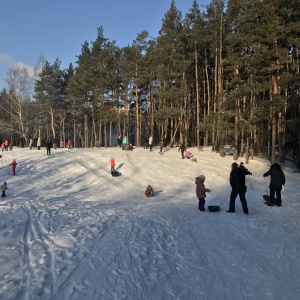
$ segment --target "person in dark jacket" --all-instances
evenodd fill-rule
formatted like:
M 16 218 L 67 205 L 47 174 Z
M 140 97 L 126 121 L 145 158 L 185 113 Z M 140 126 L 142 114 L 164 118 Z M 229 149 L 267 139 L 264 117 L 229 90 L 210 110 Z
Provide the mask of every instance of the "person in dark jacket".
M 154 191 L 151 185 L 148 185 L 148 186 L 145 191 L 145 195 L 148 197 L 153 197 L 154 193 Z
M 47 155 L 51 155 L 51 149 L 52 145 L 50 141 L 47 141 L 46 144 L 47 151 Z
M 274 163 L 270 168 L 268 172 L 264 173 L 263 176 L 264 177 L 270 176 L 270 183 L 269 187 L 270 191 L 270 196 L 269 200 L 268 205 L 272 205 L 276 203 L 277 206 L 280 207 L 282 203 L 281 194 L 282 186 L 286 185 L 285 184 L 285 176 L 283 171 L 278 163 Z M 276 194 L 276 202 L 275 199 L 275 192 Z
M 184 153 L 186 150 L 185 144 L 183 143 L 182 143 L 178 150 L 178 152 L 181 151 L 182 159 L 184 159 L 185 158 Z
M 122 143 L 122 138 L 120 134 L 117 139 L 119 149 L 120 147 L 121 149 Z
M 248 175 L 252 175 L 252 173 L 247 170 L 247 169 L 243 167 L 239 167 L 237 163 L 235 161 L 232 165 L 232 169 L 230 175 L 230 184 L 232 188 L 231 194 L 230 196 L 230 200 L 228 213 L 234 213 L 235 211 L 235 200 L 238 194 L 242 205 L 243 211 L 246 214 L 248 214 L 248 209 L 247 205 L 246 196 L 245 198 L 247 188 L 245 182 L 245 176 Z

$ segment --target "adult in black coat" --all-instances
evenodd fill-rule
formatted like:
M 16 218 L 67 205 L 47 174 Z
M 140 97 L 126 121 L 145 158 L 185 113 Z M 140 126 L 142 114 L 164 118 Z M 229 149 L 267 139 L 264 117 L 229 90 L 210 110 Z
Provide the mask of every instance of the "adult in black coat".
M 230 184 L 232 188 L 231 194 L 230 197 L 229 210 L 226 212 L 233 213 L 235 212 L 235 200 L 238 194 L 242 205 L 243 211 L 246 214 L 248 214 L 248 210 L 246 198 L 245 196 L 247 188 L 245 182 L 245 176 L 248 175 L 252 175 L 252 173 L 248 171 L 245 167 L 239 167 L 237 163 L 234 162 L 232 165 L 232 169 L 230 175 Z
M 47 151 L 47 155 L 51 155 L 51 149 L 52 145 L 50 141 L 47 141 L 46 144 Z
M 281 195 L 282 186 L 286 185 L 285 184 L 285 176 L 283 171 L 278 163 L 274 163 L 270 168 L 268 172 L 264 173 L 263 176 L 264 177 L 270 176 L 270 186 L 269 184 L 270 194 L 269 205 L 275 204 L 275 201 L 277 206 L 281 206 L 282 202 Z M 275 192 L 276 194 L 276 202 L 275 199 Z
M 178 150 L 178 152 L 181 150 L 182 159 L 184 159 L 185 156 L 184 155 L 185 150 L 186 152 L 186 147 L 184 143 L 182 143 Z

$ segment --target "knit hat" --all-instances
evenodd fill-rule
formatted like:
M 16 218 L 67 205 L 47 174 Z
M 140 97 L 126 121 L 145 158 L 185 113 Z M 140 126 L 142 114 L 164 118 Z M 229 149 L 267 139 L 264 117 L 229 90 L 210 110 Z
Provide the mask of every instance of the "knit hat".
M 234 163 L 232 163 L 231 167 L 233 168 L 238 167 L 238 165 L 235 161 Z
M 201 175 L 198 177 L 204 181 L 205 180 L 205 176 L 203 175 Z

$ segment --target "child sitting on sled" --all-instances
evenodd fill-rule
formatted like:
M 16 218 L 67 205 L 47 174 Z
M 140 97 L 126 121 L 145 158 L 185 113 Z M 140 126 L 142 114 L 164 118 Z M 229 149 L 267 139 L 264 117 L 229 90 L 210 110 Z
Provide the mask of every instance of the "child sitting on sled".
M 147 189 L 146 187 L 145 195 L 148 197 L 153 197 L 154 193 L 154 191 L 152 187 L 150 186 L 152 185 L 148 185 Z

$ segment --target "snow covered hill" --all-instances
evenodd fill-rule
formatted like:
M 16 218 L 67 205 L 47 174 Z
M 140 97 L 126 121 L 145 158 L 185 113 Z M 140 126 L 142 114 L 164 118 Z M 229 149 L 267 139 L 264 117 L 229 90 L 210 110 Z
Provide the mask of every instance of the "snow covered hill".
M 0 204 L 0 299 L 52 300 L 141 299 L 299 299 L 300 291 L 300 193 L 299 189 L 300 175 L 295 169 L 286 167 L 284 171 L 287 181 L 282 197 L 283 207 L 269 207 L 264 204 L 262 195 L 268 192 L 269 177 L 265 180 L 261 175 L 269 169 L 268 161 L 256 158 L 245 166 L 254 174 L 246 181 L 248 189 L 246 196 L 250 215 L 243 214 L 239 198 L 236 202 L 236 214 L 227 214 L 230 190 L 229 176 L 233 156 L 221 157 L 206 147 L 202 153 L 195 148 L 190 148 L 198 162 L 181 158 L 178 148 L 169 149 L 160 156 L 158 147 L 151 152 L 141 148 L 128 152 L 118 148 L 64 149 L 52 150 L 52 156 L 46 156 L 45 151 L 14 148 L 11 152 L 2 152 L 0 183 L 7 182 L 9 189 Z M 206 176 L 205 186 L 212 191 L 207 194 L 206 205 L 215 205 L 221 203 L 221 212 L 200 212 L 195 194 L 195 177 L 201 174 Z M 112 155 L 122 176 L 111 177 L 109 163 Z M 154 187 L 155 197 L 146 199 L 144 192 L 149 183 Z M 15 157 L 17 162 L 17 176 L 12 176 L 9 165 Z

